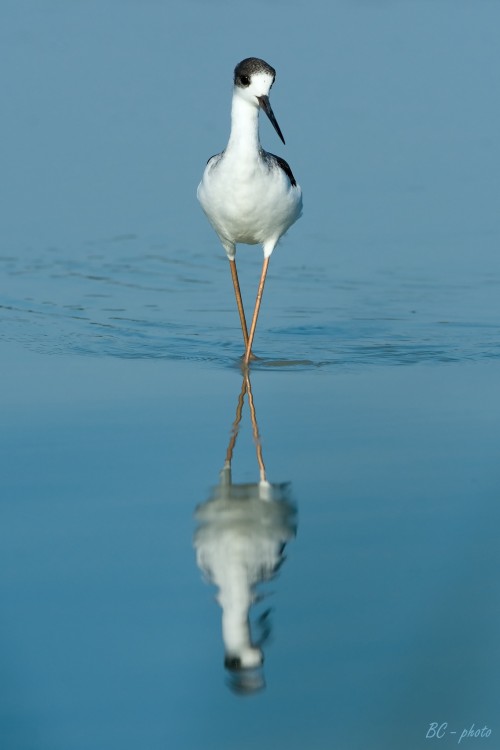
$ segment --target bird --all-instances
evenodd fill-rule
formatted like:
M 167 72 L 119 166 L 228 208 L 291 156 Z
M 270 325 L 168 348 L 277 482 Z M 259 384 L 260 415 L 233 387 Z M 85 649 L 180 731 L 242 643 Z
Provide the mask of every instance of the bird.
M 253 356 L 252 348 L 270 257 L 280 239 L 302 214 L 302 191 L 286 161 L 282 158 L 266 151 L 261 146 L 259 136 L 259 112 L 263 109 L 284 145 L 285 141 L 270 103 L 269 94 L 276 77 L 276 70 L 261 58 L 249 57 L 238 63 L 234 70 L 230 136 L 226 148 L 209 159 L 197 190 L 197 197 L 205 214 L 218 236 L 228 257 L 245 347 L 243 362 L 246 367 Z M 236 265 L 236 247 L 239 243 L 251 245 L 262 244 L 264 258 L 250 330 L 248 332 Z
M 225 653 L 224 664 L 229 674 L 229 687 L 239 694 L 249 694 L 264 688 L 265 682 L 262 667 L 264 660 L 263 646 L 271 632 L 269 609 L 258 618 L 260 637 L 250 623 L 250 613 L 253 605 L 261 600 L 262 592 L 257 592 L 257 587 L 274 577 L 285 561 L 285 546 L 295 537 L 297 530 L 297 507 L 290 498 L 290 483 L 271 483 L 267 478 L 249 369 L 244 370 L 234 421 L 219 481 L 207 500 L 198 506 L 195 511 L 196 527 L 194 538 L 197 563 L 206 580 L 215 584 L 218 589 L 217 599 L 222 609 L 222 633 Z M 249 408 L 260 482 L 238 483 L 233 481 L 232 463 L 242 419 L 245 397 Z

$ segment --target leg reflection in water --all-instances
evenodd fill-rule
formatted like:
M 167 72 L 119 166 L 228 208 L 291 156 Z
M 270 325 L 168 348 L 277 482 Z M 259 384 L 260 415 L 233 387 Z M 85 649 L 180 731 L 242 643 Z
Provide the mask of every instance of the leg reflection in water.
M 244 376 L 232 433 L 219 483 L 208 500 L 197 508 L 195 515 L 197 526 L 194 539 L 198 565 L 208 579 L 218 587 L 218 601 L 222 609 L 222 633 L 225 650 L 225 666 L 230 675 L 229 685 L 237 693 L 250 694 L 265 686 L 262 670 L 263 656 L 262 646 L 269 632 L 269 611 L 259 618 L 262 634 L 260 639 L 252 639 L 249 617 L 250 608 L 257 598 L 255 589 L 258 584 L 273 577 L 284 560 L 284 546 L 296 533 L 296 508 L 289 498 L 289 484 L 271 484 L 267 479 L 248 371 Z M 233 484 L 232 479 L 231 463 L 242 415 L 245 394 L 248 398 L 260 477 L 260 481 L 252 484 Z

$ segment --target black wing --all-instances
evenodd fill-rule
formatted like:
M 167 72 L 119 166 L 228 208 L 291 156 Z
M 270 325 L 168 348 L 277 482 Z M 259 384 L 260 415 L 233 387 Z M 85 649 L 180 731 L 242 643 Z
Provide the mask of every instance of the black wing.
M 269 154 L 277 163 L 279 167 L 283 170 L 289 179 L 292 186 L 296 186 L 297 184 L 291 169 L 288 163 L 282 158 L 273 154 Z
M 221 153 L 213 155 L 207 160 L 207 164 L 214 159 L 216 159 L 216 162 L 214 162 L 214 165 L 218 162 L 223 155 L 224 152 L 221 152 Z

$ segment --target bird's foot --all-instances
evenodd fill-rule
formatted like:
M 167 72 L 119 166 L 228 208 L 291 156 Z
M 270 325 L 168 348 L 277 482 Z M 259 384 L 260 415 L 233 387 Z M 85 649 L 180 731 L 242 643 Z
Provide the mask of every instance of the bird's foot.
M 241 358 L 241 364 L 243 369 L 247 368 L 250 363 L 258 360 L 261 359 L 252 353 L 251 351 L 247 362 L 246 355 L 247 354 L 243 354 Z

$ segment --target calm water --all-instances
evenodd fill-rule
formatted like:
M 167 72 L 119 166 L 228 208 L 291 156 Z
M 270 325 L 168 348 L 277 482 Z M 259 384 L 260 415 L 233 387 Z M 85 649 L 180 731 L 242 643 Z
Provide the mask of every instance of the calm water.
M 0 745 L 3 750 L 338 748 L 380 750 L 452 748 L 473 724 L 484 736 L 462 739 L 460 746 L 499 748 L 499 444 L 500 312 L 498 90 L 500 6 L 495 2 L 257 3 L 254 16 L 243 3 L 105 2 L 5 2 L 0 11 L 3 92 L 0 275 L 1 410 L 0 585 L 1 598 Z M 272 104 L 288 144 L 280 151 L 272 129 L 262 122 L 263 143 L 289 160 L 305 192 L 305 215 L 273 255 L 255 346 L 259 358 L 247 383 L 238 368 L 242 347 L 227 261 L 193 196 L 207 157 L 223 148 L 228 132 L 232 66 L 247 55 L 261 55 L 278 69 Z M 260 267 L 261 253 L 243 247 L 238 257 L 244 300 L 251 309 Z M 264 666 L 240 673 L 223 666 L 246 637 L 249 655 L 264 654 Z M 436 722 L 444 737 L 431 737 Z

